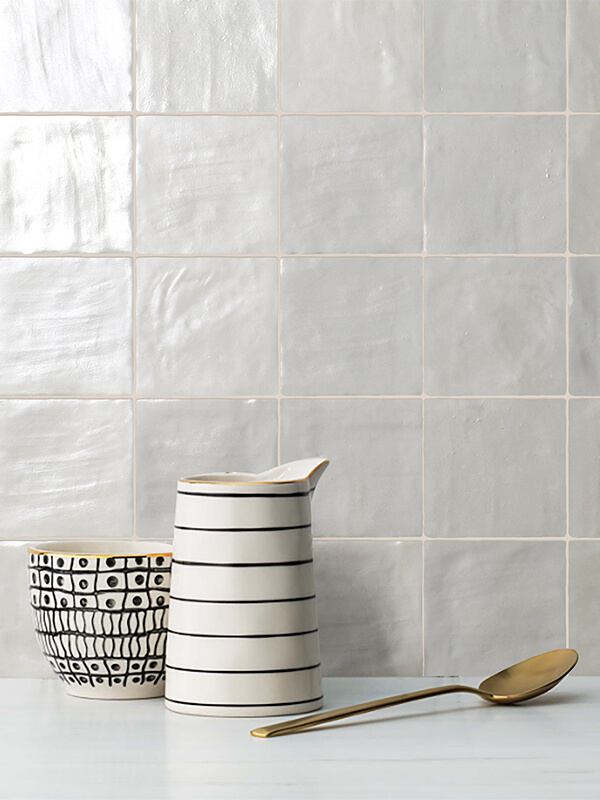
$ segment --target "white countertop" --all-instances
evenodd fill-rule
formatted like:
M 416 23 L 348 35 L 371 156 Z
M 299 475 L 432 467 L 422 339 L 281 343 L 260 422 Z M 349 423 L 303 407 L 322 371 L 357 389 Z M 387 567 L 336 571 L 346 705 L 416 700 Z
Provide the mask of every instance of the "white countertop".
M 106 800 L 256 799 L 265 800 L 354 798 L 362 800 L 384 798 L 478 798 L 565 798 L 600 798 L 600 678 L 569 678 L 554 691 L 530 703 L 511 707 L 493 707 L 469 695 L 449 695 L 342 721 L 324 728 L 274 739 L 255 739 L 248 734 L 258 720 L 191 717 L 167 712 L 161 699 L 134 701 L 93 701 L 67 697 L 57 681 L 6 679 L 0 681 L 0 799 L 7 800 Z M 324 681 L 328 708 L 453 681 L 417 678 L 333 678 Z

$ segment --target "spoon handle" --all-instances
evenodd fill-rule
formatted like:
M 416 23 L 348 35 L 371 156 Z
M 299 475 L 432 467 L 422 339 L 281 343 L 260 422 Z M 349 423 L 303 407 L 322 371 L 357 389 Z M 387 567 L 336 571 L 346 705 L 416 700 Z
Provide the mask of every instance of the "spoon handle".
M 477 688 L 461 685 L 447 685 L 389 697 L 319 713 L 251 730 L 251 735 L 260 738 L 267 738 L 299 731 L 314 727 L 329 722 L 343 719 L 348 717 L 398 705 L 416 700 L 425 699 L 441 695 L 459 692 L 473 693 L 485 698 L 485 693 L 481 692 Z

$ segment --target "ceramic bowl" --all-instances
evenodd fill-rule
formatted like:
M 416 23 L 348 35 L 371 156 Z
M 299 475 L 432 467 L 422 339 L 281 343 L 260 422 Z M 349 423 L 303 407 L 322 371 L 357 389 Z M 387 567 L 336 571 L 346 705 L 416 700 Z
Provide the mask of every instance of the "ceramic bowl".
M 135 699 L 164 695 L 166 639 L 172 550 L 170 544 L 152 541 L 95 540 L 65 540 L 58 542 L 44 542 L 29 548 L 29 590 L 36 635 L 42 651 L 70 694 L 80 697 L 103 699 Z

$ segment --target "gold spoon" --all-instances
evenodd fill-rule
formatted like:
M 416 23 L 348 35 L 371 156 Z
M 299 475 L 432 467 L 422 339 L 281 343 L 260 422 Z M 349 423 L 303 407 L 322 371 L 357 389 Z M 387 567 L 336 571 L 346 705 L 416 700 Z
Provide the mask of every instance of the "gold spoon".
M 250 732 L 254 737 L 265 738 L 287 734 L 356 715 L 413 701 L 450 693 L 463 692 L 475 694 L 488 701 L 498 704 L 511 704 L 529 700 L 546 692 L 555 687 L 574 667 L 578 660 L 577 651 L 570 649 L 560 649 L 538 655 L 509 667 L 486 679 L 476 688 L 463 685 L 448 685 L 390 697 L 303 717 L 288 721 L 254 729 Z

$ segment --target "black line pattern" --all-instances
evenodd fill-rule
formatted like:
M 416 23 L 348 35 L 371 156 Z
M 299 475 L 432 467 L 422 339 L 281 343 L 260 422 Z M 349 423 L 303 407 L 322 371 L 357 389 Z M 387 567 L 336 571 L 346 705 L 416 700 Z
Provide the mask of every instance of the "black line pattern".
M 30 596 L 35 631 L 40 647 L 54 670 L 64 682 L 74 685 L 101 686 L 159 685 L 165 678 L 165 649 L 167 633 L 171 557 L 166 555 L 148 556 L 135 555 L 103 558 L 54 554 L 29 553 Z
M 207 532 L 252 532 L 296 530 L 311 528 L 311 523 L 302 524 L 300 525 L 286 526 L 247 528 L 208 528 L 192 527 L 176 525 L 173 527 L 177 530 L 183 530 Z
M 214 604 L 249 604 L 299 602 L 313 600 L 316 598 L 316 594 L 312 594 L 307 596 L 289 598 L 275 599 L 263 599 L 243 600 L 239 599 L 235 600 L 217 600 L 207 599 L 185 598 L 171 595 L 171 600 L 182 602 Z
M 322 694 L 316 697 L 305 700 L 286 701 L 269 703 L 232 704 L 216 703 L 202 703 L 183 700 L 179 700 L 165 696 L 166 701 L 177 704 L 221 708 L 243 708 L 266 707 L 279 707 L 295 705 L 302 705 L 323 700 L 324 695 Z
M 259 674 L 275 674 L 299 672 L 317 669 L 321 666 L 321 662 L 306 666 L 287 668 L 272 669 L 252 670 L 212 670 L 184 667 L 166 664 L 166 668 L 177 671 L 210 674 L 240 675 Z
M 170 628 L 168 630 L 169 634 L 187 637 L 206 638 L 246 639 L 262 639 L 277 638 L 300 637 L 318 633 L 318 628 L 306 631 L 265 634 L 218 634 L 190 633 L 181 631 L 177 631 Z

